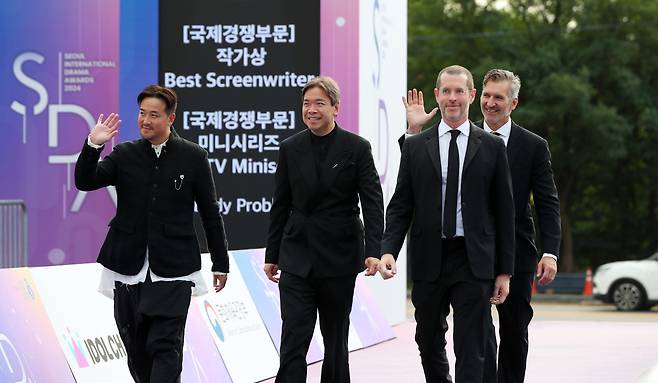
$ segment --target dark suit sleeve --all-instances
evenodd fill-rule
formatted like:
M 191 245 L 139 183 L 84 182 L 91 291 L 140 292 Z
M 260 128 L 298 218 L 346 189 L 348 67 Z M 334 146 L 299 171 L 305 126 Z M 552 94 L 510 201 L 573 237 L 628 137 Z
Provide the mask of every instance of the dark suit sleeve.
M 210 166 L 208 162 L 208 153 L 203 149 L 203 155 L 197 169 L 199 176 L 195 177 L 194 188 L 194 197 L 197 204 L 197 208 L 201 217 L 207 240 L 212 262 L 212 271 L 229 272 L 228 246 L 224 226 L 223 220 L 218 202 L 214 183 Z
M 531 187 L 535 209 L 537 214 L 543 252 L 559 256 L 561 233 L 560 208 L 558 195 L 554 180 L 548 143 L 544 140 L 538 146 L 533 159 L 533 166 L 531 178 Z
M 414 207 L 414 198 L 410 176 L 410 153 L 409 144 L 403 146 L 396 187 L 395 191 L 387 207 L 386 214 L 386 227 L 382 241 L 382 254 L 392 254 L 396 259 L 404 241 L 413 215 Z
M 379 180 L 379 176 L 375 167 L 370 144 L 368 143 L 363 148 L 358 165 L 358 173 L 357 188 L 363 213 L 365 232 L 365 258 L 371 257 L 380 258 L 381 242 L 384 223 L 383 200 L 381 184 Z
M 282 144 L 279 149 L 279 156 L 275 178 L 275 186 L 272 206 L 270 213 L 270 221 L 266 251 L 265 258 L 265 263 L 278 264 L 279 258 L 279 253 L 284 227 L 290 215 L 291 205 L 291 192 L 288 174 L 288 166 L 286 152 L 286 145 Z
M 106 186 L 115 184 L 115 180 L 117 168 L 116 163 L 117 151 L 114 150 L 100 162 L 98 161 L 100 157 L 101 152 L 104 147 L 97 149 L 93 148 L 87 144 L 87 140 L 85 137 L 85 142 L 76 162 L 75 171 L 75 184 L 77 189 L 83 191 L 92 191 Z
M 496 275 L 505 274 L 513 275 L 514 267 L 515 245 L 515 213 L 512 188 L 512 184 L 509 166 L 504 143 L 501 139 L 496 139 L 497 151 L 497 156 L 495 166 L 495 176 L 492 189 L 492 204 L 495 216 L 496 234 L 496 254 L 495 271 Z

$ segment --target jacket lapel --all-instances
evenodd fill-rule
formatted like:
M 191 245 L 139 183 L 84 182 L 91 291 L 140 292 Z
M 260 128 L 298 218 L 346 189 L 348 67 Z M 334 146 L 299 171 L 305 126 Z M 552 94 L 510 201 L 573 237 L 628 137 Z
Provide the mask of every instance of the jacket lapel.
M 470 132 L 466 152 L 463 170 L 462 173 L 467 170 L 470 163 L 476 154 L 479 148 L 481 143 L 481 139 L 482 135 L 486 134 L 483 129 L 479 128 L 471 122 L 470 124 Z
M 306 130 L 303 137 L 301 137 L 300 145 L 296 145 L 295 148 L 297 151 L 296 162 L 302 177 L 309 187 L 308 190 L 315 190 L 317 186 L 318 178 L 313 155 L 310 136 L 309 137 L 310 131 Z
M 334 182 L 338 173 L 348 162 L 352 156 L 352 148 L 347 139 L 348 137 L 347 133 L 336 125 L 336 135 L 327 155 L 325 166 L 322 172 L 322 177 L 321 184 L 326 187 L 330 187 Z
M 435 171 L 440 181 L 442 179 L 442 175 L 438 141 L 438 122 L 434 127 L 429 129 L 428 135 L 426 138 L 426 147 Z
M 507 143 L 507 151 L 508 159 L 510 167 L 511 167 L 515 159 L 518 155 L 519 151 L 521 147 L 520 142 L 520 134 L 519 127 L 512 121 L 511 131 L 510 132 L 510 136 Z

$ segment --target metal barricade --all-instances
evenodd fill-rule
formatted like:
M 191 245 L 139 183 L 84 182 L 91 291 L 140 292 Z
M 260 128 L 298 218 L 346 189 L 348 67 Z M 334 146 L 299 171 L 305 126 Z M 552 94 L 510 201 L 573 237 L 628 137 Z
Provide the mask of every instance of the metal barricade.
M 0 268 L 21 267 L 26 267 L 28 264 L 28 242 L 27 209 L 25 203 L 21 200 L 0 200 Z

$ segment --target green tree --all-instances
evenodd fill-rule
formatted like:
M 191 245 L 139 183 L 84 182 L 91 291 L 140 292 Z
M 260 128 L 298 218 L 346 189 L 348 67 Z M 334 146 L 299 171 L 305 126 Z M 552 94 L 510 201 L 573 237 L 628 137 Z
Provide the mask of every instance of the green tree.
M 644 256 L 658 247 L 658 239 L 656 235 L 658 203 L 658 136 L 656 100 L 658 93 L 655 83 L 658 79 L 658 31 L 657 27 L 658 3 L 639 0 L 613 1 L 587 0 L 510 0 L 505 7 L 497 7 L 498 2 L 409 0 L 408 85 L 423 90 L 426 95 L 431 95 L 438 69 L 456 62 L 471 69 L 477 82 L 488 69 L 495 67 L 507 68 L 519 74 L 523 82 L 519 107 L 514 113 L 514 120 L 549 140 L 561 203 L 563 231 L 561 270 L 568 271 L 620 258 Z M 480 119 L 479 107 L 472 107 L 472 119 Z

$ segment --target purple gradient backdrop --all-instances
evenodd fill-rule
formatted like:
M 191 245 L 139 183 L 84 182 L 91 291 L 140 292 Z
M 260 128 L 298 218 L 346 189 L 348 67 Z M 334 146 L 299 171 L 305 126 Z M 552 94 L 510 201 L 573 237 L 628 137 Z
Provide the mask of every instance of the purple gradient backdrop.
M 0 61 L 3 82 L 0 95 L 3 137 L 0 141 L 0 199 L 23 199 L 27 205 L 29 229 L 29 267 L 65 263 L 94 262 L 107 229 L 106 225 L 114 210 L 114 204 L 105 190 L 87 194 L 79 212 L 72 212 L 71 207 L 77 192 L 73 183 L 73 164 L 49 164 L 49 155 L 74 155 L 78 153 L 89 130 L 89 126 L 82 118 L 70 113 L 59 115 L 58 144 L 54 147 L 48 147 L 49 124 L 48 119 L 49 107 L 58 104 L 71 104 L 84 108 L 93 116 L 118 110 L 119 18 L 119 0 L 98 0 L 53 2 L 48 0 L 26 0 L 3 4 L 0 11 L 0 36 L 10 36 L 3 45 Z M 83 85 L 81 93 L 63 92 L 59 97 L 59 52 L 82 52 L 87 60 L 103 59 L 116 62 L 114 68 L 90 68 L 94 83 Z M 46 109 L 35 115 L 34 107 L 42 98 L 37 91 L 18 80 L 13 71 L 14 60 L 25 52 L 33 52 L 45 58 L 42 63 L 31 61 L 22 64 L 24 74 L 38 83 L 46 91 L 48 98 Z M 9 107 L 14 100 L 26 106 L 26 143 L 22 139 L 23 118 Z
M 60 114 L 58 118 L 57 147 L 48 147 L 49 124 L 48 119 L 49 105 L 72 104 L 84 108 L 93 116 L 119 110 L 119 0 L 92 0 L 83 2 L 35 0 L 7 3 L 0 10 L 0 35 L 16 37 L 7 39 L 0 54 L 0 69 L 3 74 L 3 85 L 0 89 L 0 109 L 2 113 L 3 138 L 0 142 L 0 199 L 22 199 L 27 204 L 29 228 L 28 232 L 29 266 L 93 262 L 107 230 L 106 224 L 114 213 L 114 205 L 106 189 L 87 193 L 79 211 L 73 212 L 71 208 L 78 193 L 73 183 L 73 164 L 49 164 L 49 156 L 78 154 L 89 128 L 83 119 L 73 114 Z M 335 77 L 342 89 L 341 111 L 337 121 L 346 129 L 358 133 L 358 2 L 321 0 L 321 73 Z M 80 93 L 59 92 L 59 52 L 83 52 L 86 59 L 114 60 L 116 67 L 109 69 L 92 69 L 94 84 L 85 84 Z M 29 61 L 22 64 L 22 72 L 46 90 L 48 98 L 46 109 L 35 115 L 34 107 L 40 100 L 39 93 L 16 78 L 12 67 L 16 58 L 27 51 L 44 57 L 43 63 Z M 15 101 L 26 106 L 26 143 L 22 142 L 23 117 L 9 107 Z M 134 116 L 122 116 L 124 136 L 134 136 Z M 158 49 L 148 44 L 143 49 Z M 153 67 L 158 66 L 154 55 Z
M 337 118 L 338 124 L 343 128 L 358 134 L 359 130 L 358 123 L 359 94 L 358 90 L 359 84 L 358 78 L 359 72 L 359 2 L 346 0 L 321 0 L 321 35 L 320 66 L 321 74 L 333 77 L 337 82 L 341 90 L 341 98 L 339 114 Z

